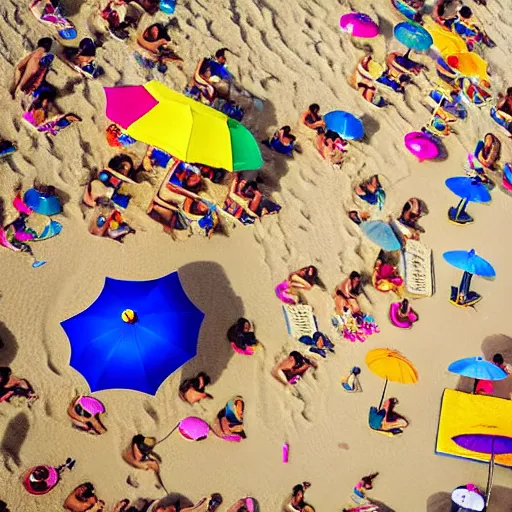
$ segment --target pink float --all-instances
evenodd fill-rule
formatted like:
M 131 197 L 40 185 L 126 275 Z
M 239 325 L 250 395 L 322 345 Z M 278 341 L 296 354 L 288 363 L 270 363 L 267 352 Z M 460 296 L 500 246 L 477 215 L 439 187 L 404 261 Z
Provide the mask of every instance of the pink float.
M 410 329 L 415 322 L 418 321 L 418 317 L 416 313 L 411 309 L 410 309 L 406 319 L 402 319 L 400 316 L 400 310 L 401 302 L 391 303 L 389 313 L 390 320 L 394 326 L 403 329 Z
M 187 439 L 191 440 L 196 441 L 202 440 L 208 437 L 210 429 L 209 425 L 203 420 L 197 417 L 188 417 L 180 421 L 178 428 L 181 435 Z
M 422 132 L 409 132 L 404 138 L 404 143 L 409 152 L 418 158 L 419 162 L 429 159 L 433 159 L 439 156 L 439 148 L 432 138 Z
M 88 412 L 93 416 L 105 413 L 105 407 L 100 401 L 93 397 L 87 396 L 82 396 L 76 401 L 84 410 Z
M 249 346 L 244 350 L 243 350 L 238 347 L 232 342 L 231 341 L 231 345 L 234 351 L 239 354 L 244 355 L 253 355 L 255 352 L 255 348 L 251 346 Z
M 375 38 L 379 33 L 379 26 L 373 21 L 371 17 L 363 13 L 357 12 L 351 12 L 341 16 L 339 24 L 341 29 L 352 36 L 362 38 Z

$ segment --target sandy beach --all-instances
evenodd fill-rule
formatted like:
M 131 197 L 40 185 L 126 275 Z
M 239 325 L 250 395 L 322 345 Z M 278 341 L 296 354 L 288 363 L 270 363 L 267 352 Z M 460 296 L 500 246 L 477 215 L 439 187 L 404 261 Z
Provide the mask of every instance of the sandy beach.
M 490 117 L 487 108 L 468 107 L 468 119 L 457 123 L 457 133 L 445 138 L 446 160 L 419 163 L 404 147 L 403 135 L 424 125 L 431 115 L 425 100 L 434 76 L 434 64 L 427 54 L 417 57 L 430 68 L 401 94 L 389 93 L 393 105 L 380 109 L 366 102 L 347 82 L 368 44 L 378 62 L 401 47 L 393 37 L 393 25 L 403 20 L 388 0 L 296 0 L 289 2 L 258 0 L 178 1 L 172 37 L 185 60 L 183 72 L 173 65 L 165 75 L 138 66 L 128 45 L 107 36 L 96 57 L 106 73 L 97 80 L 85 80 L 57 59 L 47 79 L 59 89 L 58 108 L 78 114 L 83 120 L 51 139 L 24 124 L 19 98 L 14 102 L 8 93 L 15 66 L 51 29 L 37 21 L 27 8 L 28 0 L 4 0 L 0 6 L 0 99 L 2 107 L 0 138 L 16 142 L 19 151 L 0 162 L 0 212 L 4 226 L 16 216 L 12 203 L 14 187 L 30 188 L 34 180 L 55 186 L 67 199 L 58 220 L 64 227 L 58 237 L 33 245 L 37 258 L 48 262 L 39 269 L 31 268 L 28 256 L 0 248 L 0 365 L 29 380 L 40 397 L 31 408 L 0 402 L 0 496 L 13 512 L 60 511 L 67 495 L 81 482 L 92 481 L 108 512 L 121 498 L 162 498 L 165 494 L 152 473 L 134 469 L 120 455 L 136 432 L 161 439 L 182 417 L 193 415 L 212 422 L 218 412 L 234 395 L 244 396 L 246 441 L 231 444 L 213 436 L 194 444 L 175 434 L 155 451 L 162 457 L 161 475 L 167 489 L 185 496 L 195 503 L 214 492 L 223 494 L 222 512 L 243 496 L 257 497 L 262 512 L 278 512 L 295 483 L 310 481 L 306 499 L 320 512 L 340 512 L 360 476 L 379 471 L 370 496 L 397 512 L 415 511 L 442 512 L 449 510 L 451 490 L 469 482 L 485 489 L 487 465 L 434 454 L 441 399 L 445 387 L 471 391 L 471 382 L 446 371 L 455 359 L 499 352 L 512 364 L 508 273 L 512 243 L 508 237 L 512 197 L 496 185 L 490 204 L 469 206 L 476 222 L 464 228 L 448 223 L 446 210 L 458 200 L 443 184 L 448 177 L 463 174 L 464 159 L 487 132 L 494 132 L 502 142 L 501 164 L 512 161 L 512 144 Z M 283 207 L 279 213 L 208 239 L 196 235 L 176 242 L 145 214 L 147 204 L 131 204 L 125 215 L 137 232 L 122 243 L 90 235 L 80 200 L 92 171 L 103 166 L 115 152 L 105 142 L 105 86 L 140 85 L 154 78 L 181 92 L 199 59 L 222 47 L 230 48 L 229 68 L 243 88 L 265 103 L 262 113 L 251 111 L 246 124 L 260 141 L 282 125 L 292 125 L 303 151 L 289 159 L 263 148 L 263 190 Z M 95 437 L 72 428 L 65 410 L 74 396 L 91 392 L 84 378 L 69 365 L 71 348 L 60 322 L 86 309 L 100 293 L 106 276 L 128 280 L 152 280 L 178 270 L 188 297 L 205 313 L 196 357 L 168 377 L 155 396 L 124 390 L 101 391 L 93 395 L 105 404 L 107 434 Z M 354 186 L 376 173 L 382 176 L 387 195 L 384 211 L 397 217 L 409 197 L 420 197 L 428 207 L 421 241 L 433 250 L 436 288 L 435 296 L 412 302 L 420 318 L 411 331 L 396 329 L 387 319 L 391 297 L 366 284 L 359 303 L 376 319 L 381 331 L 364 342 L 349 342 L 338 335 L 331 324 L 334 288 L 354 270 L 369 277 L 379 250 L 346 215 L 355 205 Z M 337 350 L 293 388 L 285 388 L 270 375 L 275 364 L 300 345 L 290 338 L 274 287 L 292 271 L 315 264 L 327 290 L 316 287 L 307 295 L 321 329 L 333 340 Z M 402 437 L 391 439 L 369 430 L 367 409 L 379 399 L 384 382 L 366 368 L 365 357 L 369 349 L 396 348 L 415 364 L 420 377 L 416 385 L 389 384 L 389 395 L 399 398 L 398 410 L 411 422 Z M 315 101 L 323 111 L 346 110 L 362 118 L 366 139 L 351 143 L 344 164 L 336 169 L 320 158 L 312 143 L 314 134 L 299 126 L 299 114 Z M 489 64 L 494 95 L 512 85 L 512 10 L 507 0 L 488 0 L 487 8 L 468 1 L 497 46 L 482 53 Z M 458 284 L 461 273 L 442 260 L 444 251 L 473 248 L 493 264 L 498 278 L 491 281 L 475 277 L 472 286 L 485 298 L 474 308 L 456 308 L 449 303 L 450 286 Z M 19 481 L 24 471 L 39 464 L 60 464 L 71 456 L 77 465 L 47 496 L 29 496 Z M 226 339 L 226 330 L 242 315 L 252 320 L 264 349 L 251 358 L 234 353 Z M 379 22 L 381 35 L 369 41 L 353 39 L 339 30 L 339 16 L 352 10 L 365 12 Z M 178 399 L 179 383 L 203 370 L 213 378 L 208 390 L 214 398 L 192 406 Z M 512 511 L 511 469 L 497 466 L 490 512 Z M 84 38 L 98 9 L 95 0 L 61 0 L 64 8 Z M 363 393 L 344 393 L 339 381 L 357 364 Z M 511 376 L 496 389 L 505 400 L 512 389 Z M 291 449 L 288 465 L 281 462 L 281 447 L 286 441 Z M 165 23 L 169 17 L 159 12 L 154 18 Z M 159 186 L 157 176 L 145 185 Z

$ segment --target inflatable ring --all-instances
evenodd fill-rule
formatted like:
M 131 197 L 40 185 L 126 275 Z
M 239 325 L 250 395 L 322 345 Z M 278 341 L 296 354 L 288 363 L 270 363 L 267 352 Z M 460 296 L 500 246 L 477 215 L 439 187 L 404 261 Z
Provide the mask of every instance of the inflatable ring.
M 256 350 L 255 347 L 251 346 L 249 346 L 244 350 L 243 350 L 238 347 L 232 342 L 231 341 L 231 345 L 234 351 L 239 354 L 244 355 L 249 355 L 249 356 L 254 354 Z
M 35 495 L 43 495 L 49 493 L 57 484 L 59 480 L 59 474 L 56 468 L 49 466 L 39 466 L 31 468 L 24 476 L 23 479 L 23 484 L 25 488 L 30 494 Z M 31 480 L 31 476 L 33 475 L 36 470 L 41 470 L 44 469 L 48 471 L 48 477 L 44 481 L 46 484 L 47 488 L 43 490 L 38 490 L 33 488 L 33 484 Z
M 402 329 L 409 329 L 412 327 L 413 323 L 417 321 L 418 319 L 417 315 L 411 310 L 407 316 L 407 320 L 401 320 L 398 315 L 401 303 L 396 302 L 391 304 L 389 312 L 390 322 L 395 326 Z

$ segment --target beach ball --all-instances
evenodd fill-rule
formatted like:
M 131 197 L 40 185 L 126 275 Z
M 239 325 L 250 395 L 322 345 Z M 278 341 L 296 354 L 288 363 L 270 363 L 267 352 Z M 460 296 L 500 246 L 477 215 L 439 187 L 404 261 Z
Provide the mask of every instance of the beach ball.
M 418 158 L 420 162 L 427 159 L 433 159 L 439 156 L 439 147 L 431 137 L 422 132 L 409 132 L 404 138 L 404 143 L 409 152 Z
M 187 439 L 195 441 L 199 441 L 207 438 L 210 430 L 209 425 L 205 421 L 200 418 L 196 417 L 188 417 L 180 421 L 178 428 L 181 435 Z
M 133 310 L 129 309 L 127 309 L 123 311 L 121 316 L 123 321 L 127 323 L 131 324 L 135 323 L 136 319 L 136 314 Z

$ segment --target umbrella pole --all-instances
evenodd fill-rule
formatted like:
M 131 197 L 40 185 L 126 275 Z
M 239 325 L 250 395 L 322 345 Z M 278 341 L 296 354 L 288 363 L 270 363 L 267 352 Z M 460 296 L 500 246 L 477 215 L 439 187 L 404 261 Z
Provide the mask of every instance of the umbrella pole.
M 463 274 L 461 282 L 459 289 L 459 293 L 463 295 L 463 297 L 466 297 L 469 291 L 471 281 L 472 277 L 472 274 L 466 271 Z
M 407 49 L 409 50 L 404 54 L 403 58 L 404 56 L 404 59 L 409 59 L 411 51 L 411 49 Z
M 388 379 L 386 377 L 385 383 L 378 408 L 378 410 L 380 410 L 382 406 L 384 399 L 388 383 Z
M 491 491 L 493 483 L 494 469 L 495 463 L 494 444 L 494 440 L 493 438 L 492 444 L 491 457 L 489 462 L 488 477 L 487 485 L 486 490 L 486 511 L 487 509 L 490 501 Z
M 170 437 L 175 430 L 179 427 L 179 422 L 165 437 L 155 443 L 155 446 L 161 443 Z
M 457 206 L 456 215 L 455 214 L 455 219 L 456 221 L 463 212 L 464 212 L 467 205 L 469 201 L 468 200 L 463 198 L 464 199 L 461 199 Z

